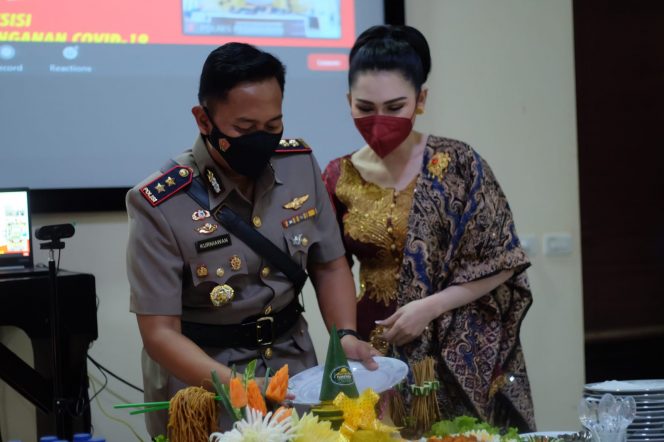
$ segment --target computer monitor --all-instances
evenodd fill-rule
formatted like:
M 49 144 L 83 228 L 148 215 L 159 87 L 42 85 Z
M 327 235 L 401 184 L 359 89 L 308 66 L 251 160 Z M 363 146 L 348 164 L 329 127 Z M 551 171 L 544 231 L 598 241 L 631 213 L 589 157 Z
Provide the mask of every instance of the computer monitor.
M 33 254 L 31 236 L 31 221 L 29 199 L 29 192 L 27 188 L 15 188 L 11 189 L 0 189 L 0 270 L 6 268 L 29 268 L 33 266 Z

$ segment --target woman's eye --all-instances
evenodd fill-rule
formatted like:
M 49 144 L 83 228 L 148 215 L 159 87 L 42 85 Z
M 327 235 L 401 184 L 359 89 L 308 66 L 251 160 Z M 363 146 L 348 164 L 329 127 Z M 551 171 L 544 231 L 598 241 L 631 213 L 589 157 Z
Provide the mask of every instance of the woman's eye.
M 374 109 L 367 107 L 363 107 L 357 106 L 357 109 L 361 112 L 370 112 Z
M 396 112 L 402 109 L 403 107 L 403 105 L 398 106 L 390 107 L 387 109 L 391 112 Z

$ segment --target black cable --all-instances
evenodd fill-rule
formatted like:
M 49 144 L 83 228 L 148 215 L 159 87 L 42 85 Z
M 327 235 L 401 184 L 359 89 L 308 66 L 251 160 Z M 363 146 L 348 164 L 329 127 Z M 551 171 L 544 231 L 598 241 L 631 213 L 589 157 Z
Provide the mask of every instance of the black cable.
M 99 370 L 107 373 L 119 381 L 132 388 L 144 394 L 144 390 L 138 387 L 127 381 L 115 374 L 99 363 L 93 358 L 89 355 L 87 357 Z
M 96 397 L 107 387 L 108 383 L 108 378 L 106 374 L 100 367 L 93 363 L 97 368 L 104 378 L 104 382 L 100 389 L 96 391 L 94 395 L 88 400 L 88 407 Z

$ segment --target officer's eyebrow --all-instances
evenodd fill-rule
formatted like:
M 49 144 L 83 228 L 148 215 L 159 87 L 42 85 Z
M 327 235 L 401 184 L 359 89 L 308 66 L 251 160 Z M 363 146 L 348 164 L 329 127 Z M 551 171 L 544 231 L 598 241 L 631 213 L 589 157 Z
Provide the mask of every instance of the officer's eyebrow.
M 257 120 L 245 117 L 240 117 L 235 121 L 239 122 L 248 123 L 254 124 L 258 122 Z M 283 114 L 279 114 L 279 115 L 274 117 L 269 120 L 268 119 L 268 123 L 277 121 L 283 119 Z

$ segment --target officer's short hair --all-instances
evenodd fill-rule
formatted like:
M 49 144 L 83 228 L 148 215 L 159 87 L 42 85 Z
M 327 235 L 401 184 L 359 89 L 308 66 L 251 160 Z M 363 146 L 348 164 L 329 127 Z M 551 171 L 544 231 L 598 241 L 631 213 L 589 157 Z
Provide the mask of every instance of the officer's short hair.
M 283 94 L 285 82 L 285 66 L 276 57 L 249 44 L 232 42 L 219 47 L 210 53 L 205 62 L 202 71 L 199 85 L 198 100 L 201 105 L 206 105 L 209 99 L 224 100 L 231 89 L 243 82 L 258 82 L 272 78 L 276 79 Z

